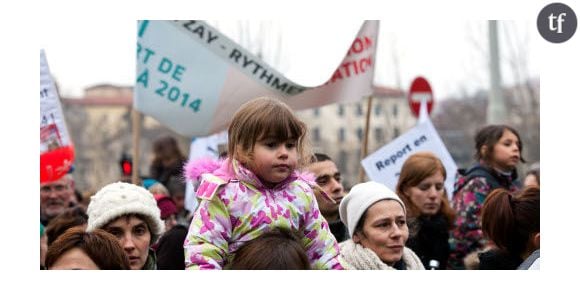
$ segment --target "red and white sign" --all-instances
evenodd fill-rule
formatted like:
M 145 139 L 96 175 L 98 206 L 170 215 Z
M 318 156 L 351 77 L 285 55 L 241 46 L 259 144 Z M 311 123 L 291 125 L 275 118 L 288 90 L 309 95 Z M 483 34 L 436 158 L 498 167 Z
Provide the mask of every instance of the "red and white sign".
M 44 50 L 40 50 L 40 183 L 51 182 L 57 180 L 66 174 L 69 170 L 74 160 L 74 147 L 69 137 L 58 94 L 47 63 Z
M 430 114 L 432 110 L 434 101 L 433 93 L 431 87 L 429 83 L 425 78 L 421 77 L 416 77 L 413 81 L 410 88 L 409 93 L 408 99 L 410 108 L 415 117 L 419 117 L 420 106 L 423 99 L 426 101 L 428 114 Z

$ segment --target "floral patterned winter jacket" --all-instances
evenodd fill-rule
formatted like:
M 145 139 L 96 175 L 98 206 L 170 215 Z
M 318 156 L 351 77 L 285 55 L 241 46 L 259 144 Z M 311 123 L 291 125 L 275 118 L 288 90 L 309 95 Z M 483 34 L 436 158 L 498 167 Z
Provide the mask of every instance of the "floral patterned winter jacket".
M 502 187 L 507 189 L 511 192 L 518 190 L 520 186 L 515 170 L 510 176 L 502 175 L 493 170 L 478 164 L 467 171 L 459 171 L 456 178 L 454 188 L 454 193 L 451 205 L 457 215 L 453 229 L 450 233 L 449 246 L 450 244 L 450 254 L 448 264 L 448 268 L 453 269 L 465 269 L 463 259 L 468 254 L 475 251 L 481 250 L 486 246 L 487 241 L 483 236 L 481 225 L 481 210 L 486 197 L 492 190 Z
M 231 162 L 227 160 L 212 163 L 208 160 L 190 162 L 185 168 L 186 178 L 193 180 L 201 177 L 201 181 L 196 193 L 199 204 L 195 212 L 184 243 L 186 269 L 222 269 L 232 261 L 234 252 L 245 243 L 256 238 L 274 228 L 281 228 L 298 231 L 313 269 L 343 269 L 338 259 L 339 247 L 329 228 L 327 223 L 320 213 L 311 185 L 312 181 L 307 180 L 296 171 L 284 181 L 272 188 L 266 188 L 252 172 L 240 165 L 237 161 Z

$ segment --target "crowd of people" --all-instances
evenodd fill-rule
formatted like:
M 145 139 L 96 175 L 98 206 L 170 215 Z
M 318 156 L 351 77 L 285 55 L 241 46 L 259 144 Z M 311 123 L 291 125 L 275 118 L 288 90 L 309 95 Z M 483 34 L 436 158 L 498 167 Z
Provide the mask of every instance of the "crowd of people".
M 396 189 L 372 181 L 355 184 L 347 193 L 341 181 L 341 174 L 333 160 L 323 152 L 311 153 L 306 140 L 307 128 L 282 101 L 264 97 L 249 101 L 236 112 L 229 126 L 227 154 L 218 160 L 202 159 L 187 161 L 172 137 L 164 137 L 154 142 L 155 159 L 150 168 L 151 177 L 137 185 L 124 182 L 114 182 L 103 187 L 91 197 L 86 208 L 75 191 L 74 182 L 70 174 L 40 185 L 40 269 L 114 269 L 149 270 L 178 269 L 289 270 L 326 269 L 342 270 L 539 269 L 540 253 L 539 198 L 539 166 L 535 166 L 520 180 L 516 168 L 523 160 L 523 145 L 517 131 L 507 125 L 489 125 L 480 129 L 475 137 L 475 165 L 465 170 L 447 172 L 441 160 L 431 152 L 418 152 L 407 158 L 402 167 Z M 184 206 L 185 182 L 196 183 L 195 197 L 199 203 L 193 212 L 187 211 Z M 457 176 L 450 201 L 444 183 L 448 175 Z

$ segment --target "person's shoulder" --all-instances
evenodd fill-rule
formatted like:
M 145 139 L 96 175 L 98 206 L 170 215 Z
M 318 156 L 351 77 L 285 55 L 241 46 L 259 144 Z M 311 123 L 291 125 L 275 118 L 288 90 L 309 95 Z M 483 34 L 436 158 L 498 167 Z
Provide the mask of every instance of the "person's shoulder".
M 352 239 L 348 239 L 339 243 L 338 244 L 339 248 L 342 250 L 347 248 L 355 246 L 354 245 L 354 243 Z
M 403 255 L 405 255 L 409 257 L 418 257 L 416 253 L 410 248 L 406 246 L 403 249 Z
M 540 270 L 540 257 L 538 257 L 527 270 Z
M 474 177 L 473 177 L 466 182 L 466 186 L 470 186 L 479 187 L 488 185 L 489 179 L 483 176 L 476 176 Z
M 311 200 L 315 199 L 314 190 L 314 189 L 313 185 L 308 182 L 303 180 L 297 179 L 290 183 L 286 189 L 289 193 L 294 194 L 295 196 L 307 201 L 309 204 Z
M 187 233 L 188 229 L 187 226 L 180 224 L 178 224 L 174 226 L 170 231 L 177 233 L 181 233 L 183 232 Z
M 304 178 L 301 174 L 297 174 L 295 178 L 286 186 L 286 190 L 290 190 L 296 192 L 314 193 L 313 192 L 313 188 L 314 184 L 307 178 Z
M 502 177 L 494 170 L 486 166 L 480 164 L 476 164 L 476 165 L 469 169 L 466 173 L 466 179 L 469 180 L 476 179 L 484 180 L 486 184 L 492 184 L 495 188 L 499 184 L 499 180 Z M 517 178 L 517 172 L 513 172 L 515 173 L 515 178 Z
M 214 198 L 220 191 L 222 191 L 229 182 L 215 175 L 207 173 L 202 174 L 200 183 L 197 189 L 195 194 L 197 198 L 205 200 L 210 200 Z
M 489 185 L 488 178 L 484 176 L 474 176 L 470 177 L 466 176 L 461 178 L 464 178 L 455 184 L 455 191 L 457 192 L 461 192 L 465 193 L 474 192 L 484 191 Z
M 425 268 L 420 259 L 414 251 L 407 247 L 404 247 L 403 255 L 403 259 L 404 261 L 407 266 L 408 270 L 424 270 Z
M 296 179 L 289 184 L 291 184 L 297 186 L 304 187 L 306 191 L 307 190 L 312 190 L 312 183 L 306 180 L 299 178 Z

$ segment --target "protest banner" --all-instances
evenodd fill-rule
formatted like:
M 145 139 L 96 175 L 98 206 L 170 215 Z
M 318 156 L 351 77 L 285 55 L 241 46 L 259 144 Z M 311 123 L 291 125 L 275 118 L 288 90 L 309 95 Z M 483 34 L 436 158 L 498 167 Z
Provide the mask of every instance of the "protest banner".
M 362 160 L 361 163 L 366 173 L 370 180 L 382 183 L 394 191 L 395 191 L 402 165 L 409 156 L 417 152 L 424 151 L 428 151 L 434 154 L 441 160 L 447 171 L 447 177 L 445 181 L 445 186 L 447 194 L 450 199 L 453 192 L 453 185 L 457 170 L 457 166 L 438 134 L 431 121 L 426 119 L 415 127 Z
M 138 23 L 137 66 L 137 75 L 135 89 L 134 107 L 141 112 L 150 116 L 182 135 L 192 137 L 206 136 L 226 129 L 233 114 L 244 103 L 256 97 L 269 96 L 280 99 L 296 110 L 311 108 L 338 102 L 353 102 L 371 94 L 378 32 L 378 21 L 365 21 L 342 62 L 326 83 L 315 87 L 305 87 L 295 83 L 203 21 L 192 20 L 184 21 L 155 21 L 143 20 Z
M 62 177 L 69 171 L 74 159 L 74 147 L 69 137 L 61 107 L 59 97 L 46 60 L 44 50 L 40 50 L 40 55 L 40 181 L 41 183 L 54 181 Z

